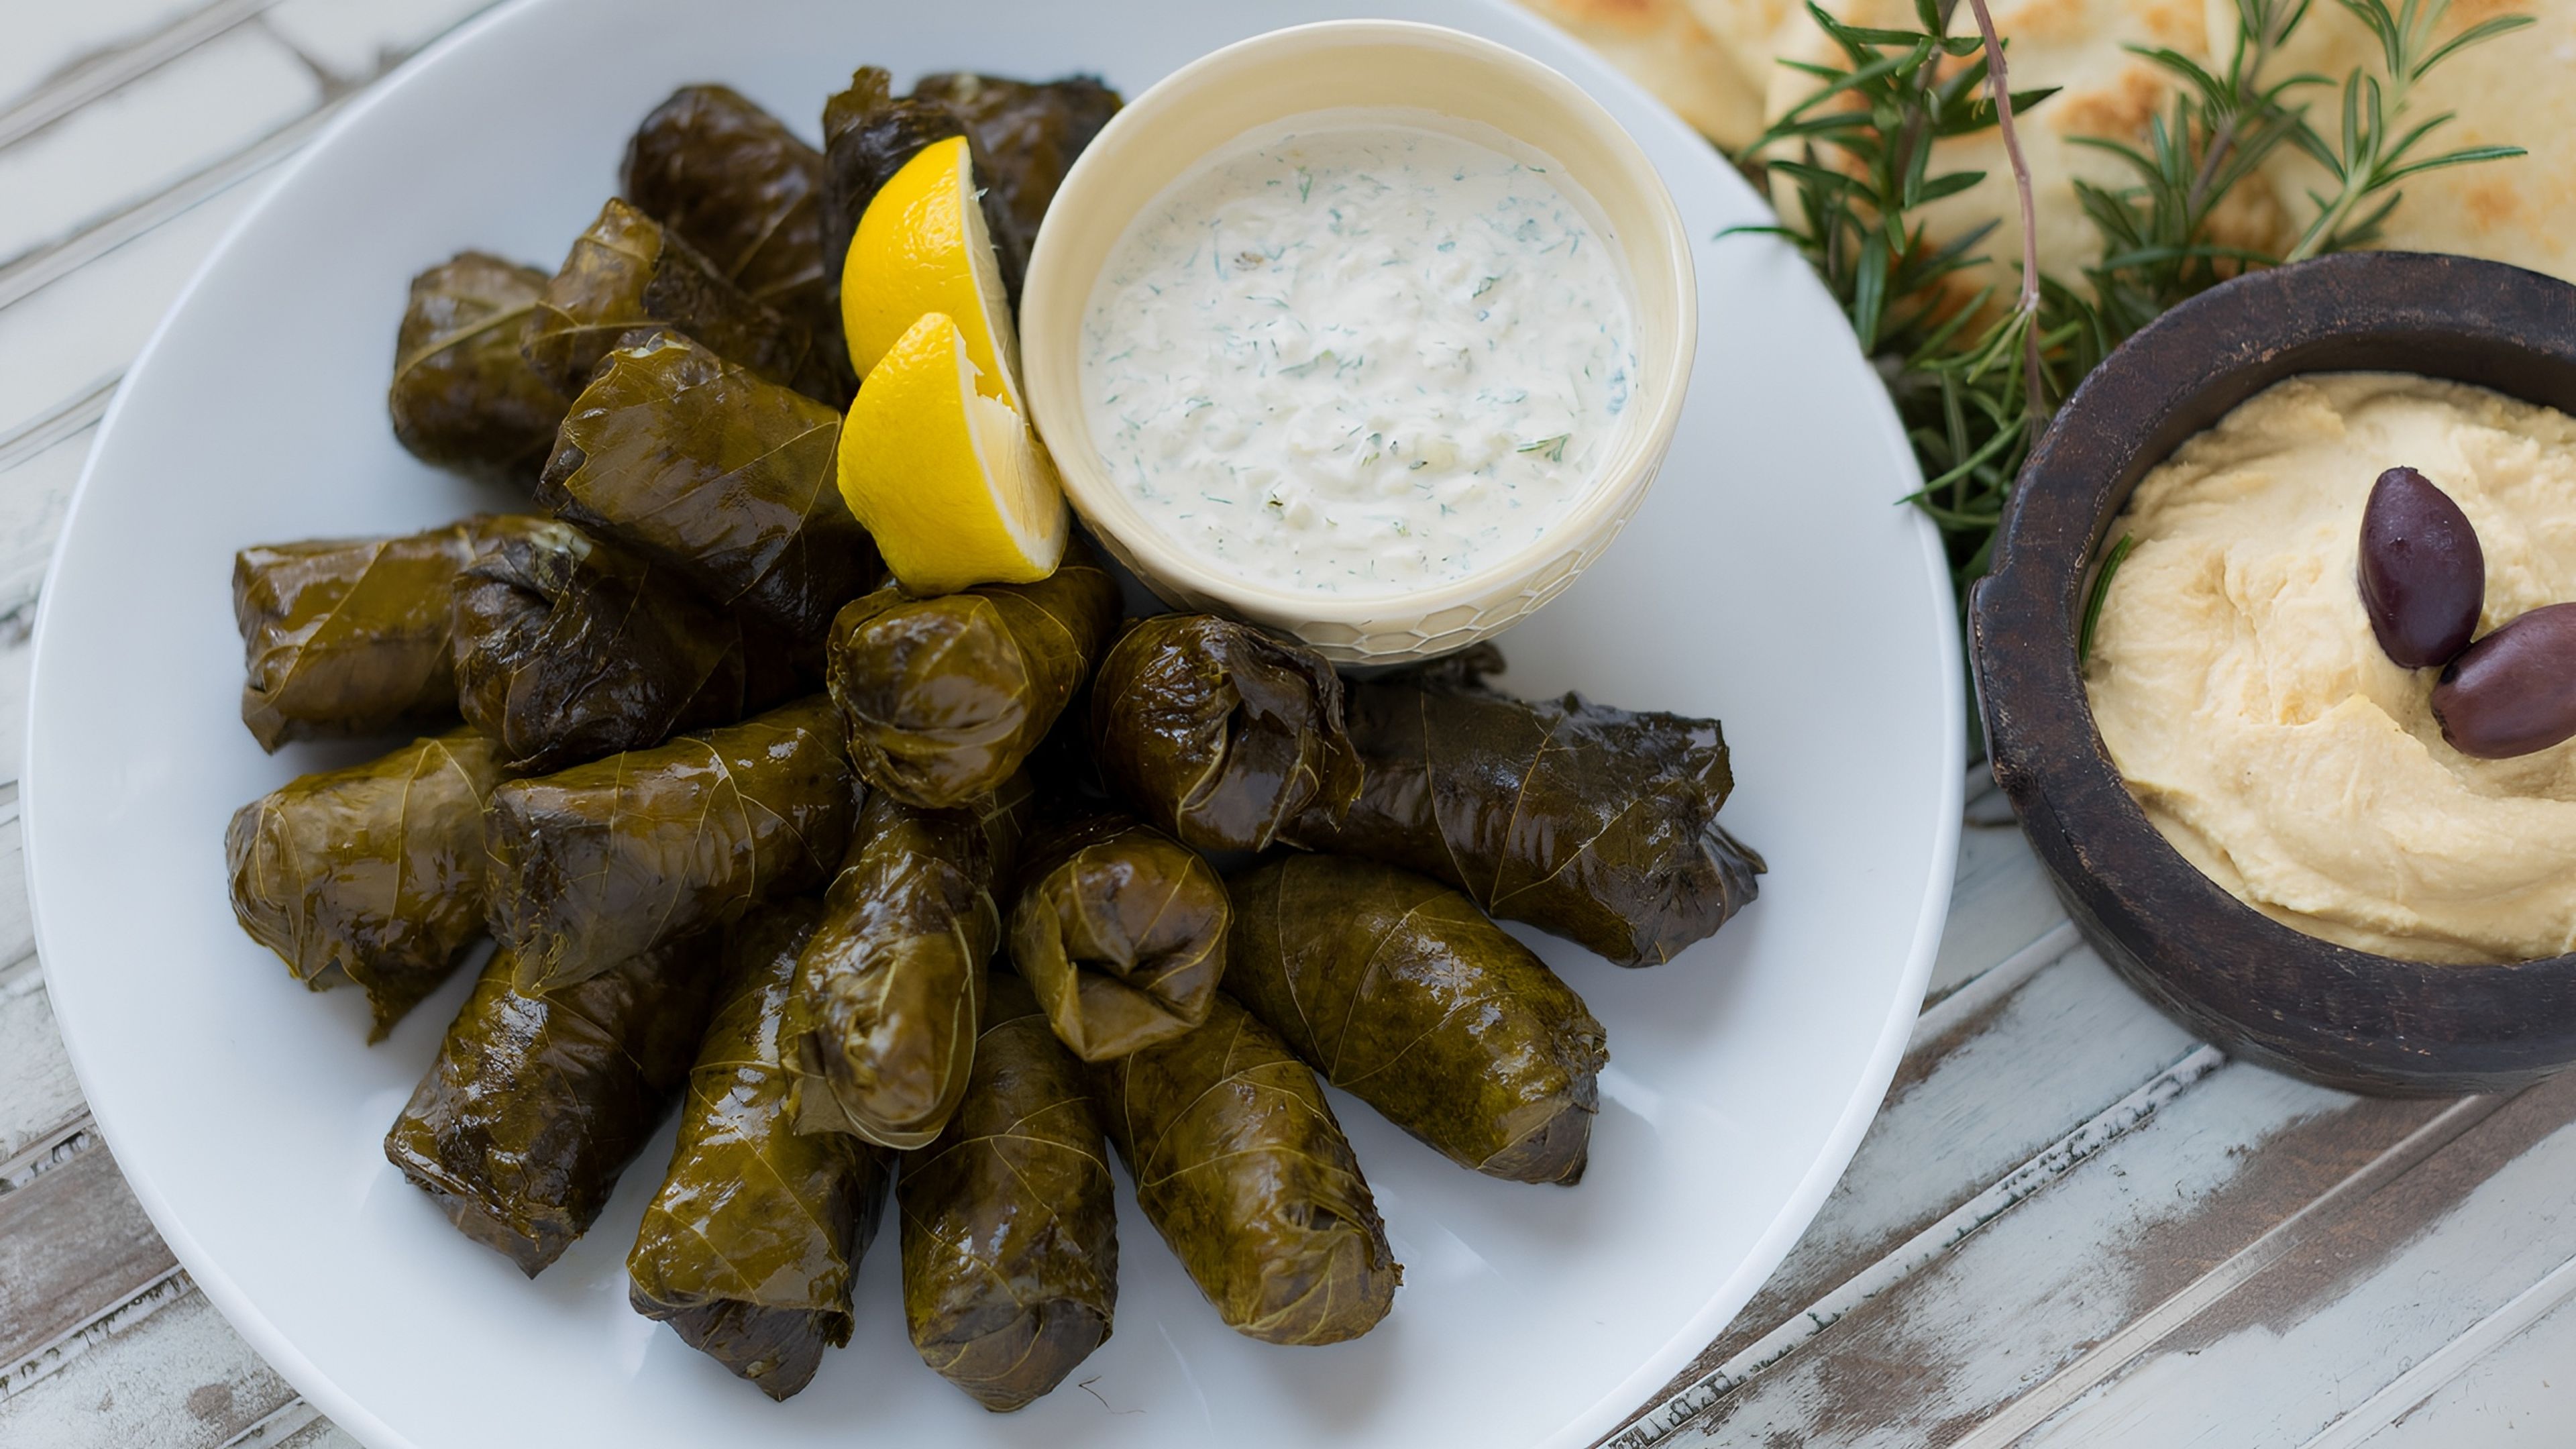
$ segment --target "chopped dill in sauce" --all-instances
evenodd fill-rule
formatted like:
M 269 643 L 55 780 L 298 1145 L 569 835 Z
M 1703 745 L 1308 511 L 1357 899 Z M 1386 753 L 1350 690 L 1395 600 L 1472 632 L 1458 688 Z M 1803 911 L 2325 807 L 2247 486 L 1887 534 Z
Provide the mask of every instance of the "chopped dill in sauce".
M 1209 562 L 1270 587 L 1365 596 L 1396 595 L 1458 579 L 1535 541 L 1584 495 L 1617 439 L 1637 367 L 1625 279 L 1583 212 L 1541 167 L 1464 137 L 1363 112 L 1326 112 L 1294 119 L 1230 143 L 1172 185 L 1130 225 L 1096 284 L 1086 312 L 1082 374 L 1086 412 L 1110 473 L 1155 525 Z

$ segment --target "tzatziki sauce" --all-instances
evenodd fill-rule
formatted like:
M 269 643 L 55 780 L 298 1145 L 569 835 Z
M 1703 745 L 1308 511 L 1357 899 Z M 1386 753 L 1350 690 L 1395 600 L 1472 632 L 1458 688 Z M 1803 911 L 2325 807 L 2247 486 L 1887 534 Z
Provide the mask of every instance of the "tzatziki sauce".
M 1639 377 L 1630 293 L 1619 259 L 1549 163 L 1422 123 L 1419 113 L 1370 109 L 1318 112 L 1263 127 L 1220 148 L 1165 189 L 1125 231 L 1093 289 L 1084 318 L 1081 377 L 1086 419 L 1112 479 L 1154 527 L 1210 565 L 1250 584 L 1344 596 L 1391 596 L 1449 583 L 1528 548 L 1585 496 L 1614 445 Z

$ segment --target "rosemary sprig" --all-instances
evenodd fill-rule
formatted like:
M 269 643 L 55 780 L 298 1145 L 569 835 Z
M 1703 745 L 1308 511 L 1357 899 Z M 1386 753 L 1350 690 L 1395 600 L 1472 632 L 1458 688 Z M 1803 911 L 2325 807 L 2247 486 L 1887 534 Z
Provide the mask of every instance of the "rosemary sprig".
M 2113 579 L 2127 559 L 2137 541 L 2134 534 L 2124 533 L 2102 556 L 2089 590 L 2078 636 L 2078 662 L 2089 660 L 2099 620 Z
M 2409 155 L 2430 133 L 2452 119 L 2447 112 L 2406 127 L 2412 89 L 2435 67 L 2454 54 L 2533 23 L 2532 16 L 2514 14 L 2493 17 L 2436 46 L 2432 39 L 2450 0 L 2405 0 L 2393 14 L 2384 0 L 2340 0 L 2379 40 L 2386 82 L 2356 67 L 2343 84 L 2340 150 L 2328 146 L 2311 127 L 2300 129 L 2297 143 L 2334 176 L 2339 188 L 2333 197 L 2309 193 L 2319 212 L 2284 260 L 2362 246 L 2374 239 L 2403 196 L 2393 188 L 2406 177 L 2441 168 L 2520 156 L 2523 148 L 2506 146 L 2470 147 L 2411 161 Z M 2364 206 L 2385 191 L 2385 197 L 2365 212 Z
M 2017 472 L 2056 406 L 2109 350 L 2172 306 L 2246 269 L 2369 244 L 2403 196 L 2398 183 L 2430 169 L 2518 156 L 2518 147 L 2477 146 L 2417 159 L 2418 149 L 2450 116 L 2413 119 L 2410 94 L 2428 72 L 2461 50 L 2528 23 L 2526 16 L 2495 17 L 2435 44 L 2448 0 L 2337 0 L 2379 39 L 2381 74 L 2357 70 L 2343 82 L 2341 134 L 2331 142 L 2310 124 L 2301 93 L 2331 84 L 2317 75 L 2275 75 L 2280 52 L 2308 15 L 2314 0 L 2237 0 L 2238 36 L 2224 71 L 2165 48 L 2129 47 L 2179 82 L 2170 114 L 2157 116 L 2143 145 L 2089 139 L 2136 174 L 2128 187 L 2075 183 L 2079 203 L 2102 237 L 2103 254 L 2073 286 L 2032 266 L 2035 222 L 2025 177 L 2019 175 L 2022 272 L 2009 310 L 1990 287 L 1961 298 L 1960 275 L 1984 263 L 1983 247 L 2002 219 L 1936 244 L 1918 210 L 1980 183 L 1981 171 L 1935 172 L 1935 141 L 1979 133 L 2047 101 L 2052 89 L 2009 92 L 1999 108 L 1988 78 L 2004 79 L 2008 36 L 1951 34 L 1956 0 L 1914 0 L 1919 30 L 1848 27 L 1809 0 L 1805 11 L 1840 52 L 1838 65 L 1783 61 L 1819 83 L 1740 159 L 1759 184 L 1771 173 L 1787 178 L 1792 197 L 1778 225 L 1738 229 L 1779 235 L 1800 249 L 1833 292 L 1891 391 L 1927 481 L 1910 499 L 1940 526 L 1960 594 L 1989 567 L 1992 542 Z M 2229 195 L 2286 145 L 2316 157 L 2334 180 L 2292 249 L 2280 258 L 2215 240 L 2211 224 Z M 2018 136 L 2004 136 L 2006 153 L 2020 171 Z
M 2169 48 L 2128 46 L 2179 81 L 2171 115 L 2153 117 L 2144 148 L 2105 138 L 2071 138 L 2125 161 L 2138 180 L 2127 188 L 2108 188 L 2079 179 L 2073 183 L 2080 205 L 2103 240 L 2103 258 L 2084 273 L 2108 344 L 2129 335 L 2174 305 L 2252 266 L 2270 265 L 2274 258 L 2210 240 L 2212 216 L 2228 195 L 2306 128 L 2294 93 L 2326 82 L 2308 73 L 2272 79 L 2272 62 L 2306 17 L 2312 0 L 2237 0 L 2239 26 L 2233 51 L 2224 72 L 2213 71 Z

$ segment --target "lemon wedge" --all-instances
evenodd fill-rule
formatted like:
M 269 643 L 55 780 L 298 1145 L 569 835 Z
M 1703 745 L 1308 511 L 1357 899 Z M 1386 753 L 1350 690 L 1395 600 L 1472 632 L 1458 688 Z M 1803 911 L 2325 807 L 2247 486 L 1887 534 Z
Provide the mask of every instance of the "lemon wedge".
M 843 327 L 853 367 L 864 377 L 925 314 L 942 313 L 956 324 L 977 370 L 981 394 L 1021 410 L 1016 385 L 1017 351 L 998 259 L 984 220 L 967 140 L 954 136 L 922 149 L 885 184 L 863 213 L 843 263 L 841 299 Z
M 1052 574 L 1064 554 L 1068 530 L 1067 508 L 1053 464 L 1026 421 L 1006 403 L 986 394 L 971 339 L 948 314 L 922 314 L 870 368 L 846 419 L 839 441 L 838 483 L 850 510 L 875 539 L 892 573 L 908 591 L 921 595 L 945 594 L 982 583 L 1031 583 Z

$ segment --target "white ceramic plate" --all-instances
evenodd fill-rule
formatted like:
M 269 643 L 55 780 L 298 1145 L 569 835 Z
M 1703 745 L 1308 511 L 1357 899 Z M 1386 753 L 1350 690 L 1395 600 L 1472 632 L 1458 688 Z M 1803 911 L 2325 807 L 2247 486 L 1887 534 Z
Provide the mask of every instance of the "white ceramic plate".
M 1887 403 L 1824 294 L 1785 249 L 1718 231 L 1761 214 L 1748 189 L 1671 116 L 1563 37 L 1493 1 L 956 0 L 907 6 L 831 0 L 523 0 L 438 46 L 344 116 L 222 246 L 127 377 L 74 504 L 39 621 L 25 803 L 30 882 L 54 1008 L 106 1140 L 177 1255 L 230 1321 L 321 1409 L 377 1449 L 690 1445 L 1580 1445 L 1641 1404 L 1749 1298 L 1818 1208 L 1883 1095 L 1923 989 L 1950 886 L 1961 775 L 1961 677 L 1949 596 L 1929 529 L 1896 502 L 1915 476 Z M 991 1417 L 923 1368 L 903 1337 L 891 1235 L 865 1261 L 855 1339 L 798 1399 L 776 1406 L 626 1307 L 622 1259 L 668 1149 L 649 1149 L 592 1233 L 536 1282 L 460 1235 L 382 1159 L 379 1143 L 465 990 L 461 977 L 372 1049 L 355 991 L 309 996 L 229 918 L 219 841 L 230 811 L 293 775 L 361 752 L 299 748 L 264 758 L 235 718 L 240 658 L 226 603 L 231 550 L 253 542 L 420 527 L 508 501 L 414 463 L 390 439 L 381 396 L 409 274 L 468 245 L 553 264 L 608 191 L 630 127 L 677 83 L 718 78 L 802 123 L 857 63 L 1040 75 L 1093 67 L 1131 93 L 1193 56 L 1260 30 L 1367 9 L 1482 31 L 1557 65 L 1605 101 L 1661 167 L 1699 244 L 1703 343 L 1689 411 L 1658 489 L 1619 544 L 1559 604 L 1505 638 L 1514 686 L 1722 716 L 1742 783 L 1725 819 L 1773 864 L 1760 900 L 1715 939 L 1666 967 L 1626 973 L 1551 940 L 1540 945 L 1608 1025 L 1613 1053 L 1587 1179 L 1573 1190 L 1489 1181 L 1450 1166 L 1347 1098 L 1336 1099 L 1408 1272 L 1391 1318 L 1364 1340 L 1325 1349 L 1272 1349 L 1224 1330 L 1127 1198 L 1117 1334 L 1062 1390 L 1017 1416 Z

